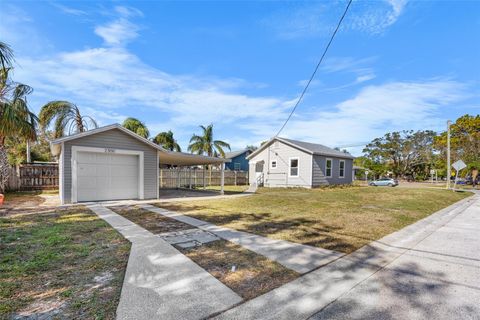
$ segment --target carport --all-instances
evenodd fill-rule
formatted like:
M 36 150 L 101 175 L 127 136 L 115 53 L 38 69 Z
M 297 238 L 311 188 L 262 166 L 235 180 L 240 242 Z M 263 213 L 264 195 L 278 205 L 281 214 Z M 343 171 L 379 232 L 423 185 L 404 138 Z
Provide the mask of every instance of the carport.
M 203 187 L 205 190 L 206 166 L 216 166 L 220 167 L 221 173 L 220 185 L 221 187 L 220 193 L 224 195 L 224 190 L 225 176 L 224 178 L 225 162 L 230 161 L 222 158 L 211 157 L 180 152 L 167 151 L 169 152 L 159 152 L 159 159 L 160 167 L 167 165 L 176 167 L 177 180 L 176 189 L 181 187 L 180 180 L 180 174 L 183 170 L 184 175 L 183 179 L 189 181 L 189 189 L 192 189 L 192 172 L 196 172 L 201 167 L 202 172 L 201 179 Z M 162 179 L 162 175 L 160 172 L 159 176 L 160 182 Z M 162 188 L 161 183 L 159 188 Z
M 224 164 L 227 160 L 220 158 L 169 151 L 154 143 L 124 128 L 119 123 L 68 136 L 51 141 L 52 154 L 58 158 L 59 166 L 59 191 L 62 204 L 92 201 L 140 199 L 159 199 L 159 169 L 161 165 L 166 165 L 178 167 L 186 167 L 212 165 L 221 167 L 221 194 L 224 190 Z

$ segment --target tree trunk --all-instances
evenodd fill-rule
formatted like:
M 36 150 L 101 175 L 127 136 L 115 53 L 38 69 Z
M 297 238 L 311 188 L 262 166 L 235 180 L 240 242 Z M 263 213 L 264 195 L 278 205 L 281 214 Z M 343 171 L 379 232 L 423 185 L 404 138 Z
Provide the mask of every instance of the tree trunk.
M 9 177 L 9 171 L 10 173 L 6 149 L 5 148 L 3 144 L 4 143 L 0 143 L 0 193 L 4 193 L 7 181 L 8 181 Z

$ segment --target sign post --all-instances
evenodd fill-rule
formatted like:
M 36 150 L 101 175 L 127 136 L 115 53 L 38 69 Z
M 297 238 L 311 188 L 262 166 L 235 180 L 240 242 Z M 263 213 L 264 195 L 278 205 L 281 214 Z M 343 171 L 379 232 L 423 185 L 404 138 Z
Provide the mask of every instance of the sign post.
M 456 171 L 455 180 L 454 184 L 453 191 L 455 191 L 458 177 L 459 171 L 465 168 L 466 168 L 466 164 L 461 160 L 459 160 L 452 164 L 452 166 Z
M 365 180 L 368 186 L 368 175 L 369 171 L 367 170 L 365 170 Z

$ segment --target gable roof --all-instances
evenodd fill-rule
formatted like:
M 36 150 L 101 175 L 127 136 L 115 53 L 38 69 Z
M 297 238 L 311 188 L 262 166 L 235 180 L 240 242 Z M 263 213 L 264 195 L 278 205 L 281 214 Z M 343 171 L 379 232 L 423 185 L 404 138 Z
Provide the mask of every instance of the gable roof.
M 245 149 L 236 151 L 234 151 L 225 153 L 225 159 L 231 159 L 236 157 L 244 153 L 252 150 L 248 148 Z
M 144 138 L 133 132 L 125 128 L 119 124 L 113 124 L 83 132 L 59 138 L 51 141 L 50 144 L 58 144 L 64 142 L 73 140 L 85 137 L 110 130 L 117 129 L 150 146 L 156 149 L 164 152 L 168 152 L 167 150 L 149 140 Z
M 344 152 L 333 149 L 324 145 L 306 142 L 278 137 L 274 137 L 251 154 L 246 158 L 250 159 L 263 150 L 269 146 L 275 141 L 279 141 L 309 154 L 316 155 L 321 155 L 337 157 L 342 158 L 354 159 L 354 157 L 349 153 Z

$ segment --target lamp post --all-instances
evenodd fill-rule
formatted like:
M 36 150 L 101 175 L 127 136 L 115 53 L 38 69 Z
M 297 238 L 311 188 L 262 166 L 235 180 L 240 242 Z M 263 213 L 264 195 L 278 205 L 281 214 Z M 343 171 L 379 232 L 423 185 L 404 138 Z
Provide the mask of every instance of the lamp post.
M 446 188 L 449 189 L 450 187 L 451 168 L 451 163 L 450 144 L 450 130 L 451 122 L 449 119 L 447 122 L 447 183 Z

